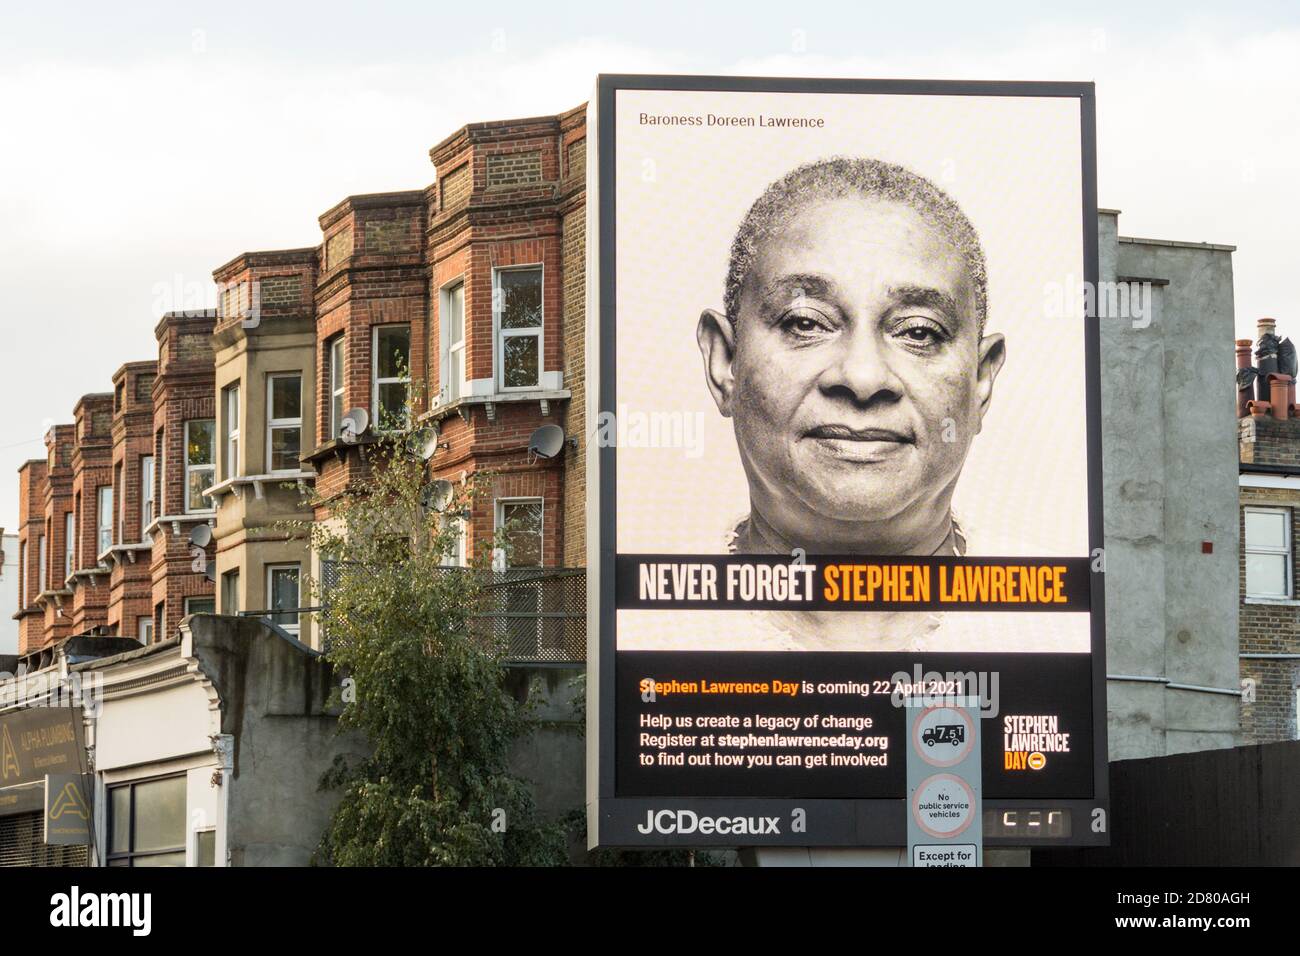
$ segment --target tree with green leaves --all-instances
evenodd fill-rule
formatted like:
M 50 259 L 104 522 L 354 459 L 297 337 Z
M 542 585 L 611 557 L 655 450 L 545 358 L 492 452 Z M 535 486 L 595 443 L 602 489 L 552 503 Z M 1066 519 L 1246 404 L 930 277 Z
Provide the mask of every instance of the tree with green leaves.
M 316 854 L 319 862 L 332 865 L 395 866 L 557 865 L 566 862 L 563 828 L 541 821 L 528 783 L 509 772 L 510 747 L 530 731 L 525 708 L 507 691 L 501 650 L 476 623 L 490 569 L 491 547 L 481 548 L 462 569 L 443 566 L 460 532 L 458 517 L 468 511 L 486 480 L 484 476 L 459 483 L 432 483 L 420 449 L 429 437 L 409 425 L 356 446 L 369 465 L 367 476 L 328 502 L 330 519 L 310 525 L 312 548 L 332 569 L 325 588 L 312 581 L 327 658 L 347 677 L 340 727 L 361 732 L 369 741 L 371 755 L 361 762 L 337 762 L 321 784 L 342 793 Z M 508 549 L 507 533 L 492 544 Z

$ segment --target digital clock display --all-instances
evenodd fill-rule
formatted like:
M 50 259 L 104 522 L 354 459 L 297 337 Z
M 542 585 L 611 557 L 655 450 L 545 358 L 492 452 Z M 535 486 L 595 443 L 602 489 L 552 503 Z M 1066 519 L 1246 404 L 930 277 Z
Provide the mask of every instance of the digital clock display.
M 1069 809 L 986 809 L 983 814 L 984 837 L 1037 839 L 1050 838 L 1068 838 L 1071 834 L 1071 813 Z

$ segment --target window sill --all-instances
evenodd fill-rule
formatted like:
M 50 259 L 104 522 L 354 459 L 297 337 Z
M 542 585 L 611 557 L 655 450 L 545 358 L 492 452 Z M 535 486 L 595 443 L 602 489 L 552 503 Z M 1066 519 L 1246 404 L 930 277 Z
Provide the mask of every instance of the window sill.
M 535 389 L 504 392 L 480 395 L 467 395 L 437 406 L 419 416 L 419 422 L 438 422 L 454 413 L 459 413 L 467 422 L 473 406 L 479 405 L 484 406 L 489 421 L 495 421 L 497 405 L 525 402 L 540 402 L 542 415 L 546 416 L 550 414 L 550 403 L 554 401 L 563 401 L 571 398 L 571 391 L 566 389 L 551 390 Z
M 337 456 L 340 460 L 344 458 L 349 448 L 361 447 L 377 443 L 382 439 L 374 434 L 373 430 L 369 429 L 352 441 L 345 441 L 340 438 L 331 438 L 303 457 L 301 461 L 306 462 L 318 467 L 321 462 L 332 456 Z
M 227 493 L 232 493 L 237 497 L 242 499 L 246 487 L 252 485 L 256 500 L 262 500 L 265 496 L 265 485 L 296 483 L 300 492 L 305 490 L 305 484 L 309 481 L 314 482 L 316 475 L 314 471 L 299 470 L 286 472 L 234 477 L 214 485 L 201 493 L 215 501 Z
M 134 544 L 120 545 L 114 545 L 99 555 L 97 559 L 101 566 L 106 565 L 109 560 L 121 565 L 123 554 L 128 555 L 130 563 L 136 563 L 138 552 L 152 551 L 152 542 L 139 542 Z
M 1243 603 L 1254 605 L 1268 605 L 1290 607 L 1300 607 L 1300 599 L 1288 598 L 1273 598 L 1254 596 L 1247 596 L 1243 598 Z
M 172 532 L 173 536 L 179 536 L 181 524 L 187 522 L 201 522 L 215 524 L 216 513 L 214 509 L 177 515 L 166 515 L 155 518 L 145 530 L 146 535 L 151 536 L 157 530 L 162 530 L 166 524 L 172 525 Z
M 55 606 L 61 609 L 63 606 L 63 598 L 73 596 L 73 591 L 65 588 L 56 590 L 46 590 L 39 593 L 35 598 L 36 604 L 44 607 L 53 602 Z
M 100 565 L 95 567 L 79 569 L 72 572 L 65 581 L 65 587 L 70 587 L 75 590 L 84 580 L 88 580 L 91 585 L 95 585 L 97 577 L 109 575 L 111 569 L 106 565 Z

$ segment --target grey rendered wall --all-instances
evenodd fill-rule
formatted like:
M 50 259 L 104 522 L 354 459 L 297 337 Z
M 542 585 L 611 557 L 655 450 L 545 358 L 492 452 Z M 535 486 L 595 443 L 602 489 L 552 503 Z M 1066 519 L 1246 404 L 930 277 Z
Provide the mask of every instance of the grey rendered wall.
M 517 699 L 528 701 L 531 707 L 529 717 L 535 729 L 528 738 L 517 743 L 511 755 L 511 771 L 532 783 L 539 810 L 548 819 L 554 820 L 585 806 L 585 721 L 575 706 L 575 698 L 581 694 L 581 687 L 573 682 L 585 670 L 581 664 L 573 667 L 511 667 L 509 681 Z
M 229 784 L 228 843 L 231 866 L 299 866 L 308 865 L 339 796 L 336 792 L 318 790 L 319 779 L 338 754 L 364 755 L 364 743 L 359 737 L 338 733 L 336 714 L 325 708 L 334 680 L 331 666 L 303 645 L 285 638 L 258 619 L 197 615 L 189 618 L 196 656 L 217 690 L 222 706 L 222 732 L 234 737 L 234 770 Z
M 1109 749 L 1112 760 L 1235 746 L 1239 729 L 1239 702 L 1234 696 L 1168 687 L 1157 680 L 1228 690 L 1238 688 L 1237 641 L 1238 534 L 1236 425 L 1233 402 L 1233 312 L 1231 255 L 1228 248 L 1118 239 L 1116 213 L 1102 213 L 1099 225 L 1101 282 L 1134 277 L 1167 281 L 1154 287 L 1156 309 L 1147 328 L 1127 318 L 1102 316 L 1101 341 L 1108 673 L 1148 681 L 1108 680 Z M 1203 553 L 1202 542 L 1210 542 L 1213 553 Z

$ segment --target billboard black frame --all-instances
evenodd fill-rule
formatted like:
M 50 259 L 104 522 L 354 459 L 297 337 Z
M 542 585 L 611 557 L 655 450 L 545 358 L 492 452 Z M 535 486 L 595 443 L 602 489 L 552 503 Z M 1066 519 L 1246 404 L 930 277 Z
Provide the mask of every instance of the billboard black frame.
M 905 799 L 809 800 L 733 797 L 695 799 L 615 796 L 615 657 L 617 650 L 614 564 L 616 555 L 616 445 L 608 442 L 595 451 L 597 497 L 587 516 L 599 528 L 589 552 L 589 626 L 588 653 L 588 751 L 587 764 L 588 844 L 592 847 L 736 846 L 902 846 L 906 844 Z M 616 409 L 616 184 L 614 108 L 619 90 L 1066 98 L 1080 101 L 1081 207 L 1084 281 L 1096 290 L 1099 276 L 1095 85 L 1090 82 L 984 81 L 757 77 L 633 74 L 598 75 L 594 101 L 597 144 L 596 190 L 588 189 L 588 200 L 597 199 L 593 223 L 598 239 L 598 388 L 587 392 L 596 412 Z M 1091 799 L 988 799 L 984 811 L 1070 810 L 1073 822 L 1070 836 L 1025 840 L 985 836 L 986 847 L 1108 846 L 1110 822 L 1106 701 L 1104 557 L 1099 318 L 1091 313 L 1084 321 L 1088 473 L 1089 551 L 1100 568 L 1091 574 L 1091 661 L 1092 669 L 1093 795 Z M 738 840 L 638 833 L 634 827 L 653 809 L 686 810 L 705 816 L 789 816 L 797 807 L 807 811 L 810 832 L 765 835 Z

